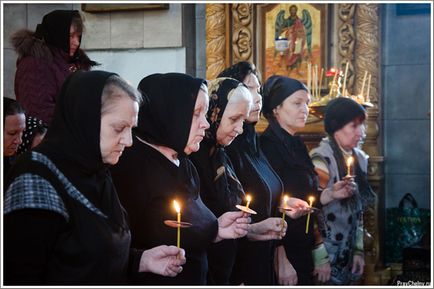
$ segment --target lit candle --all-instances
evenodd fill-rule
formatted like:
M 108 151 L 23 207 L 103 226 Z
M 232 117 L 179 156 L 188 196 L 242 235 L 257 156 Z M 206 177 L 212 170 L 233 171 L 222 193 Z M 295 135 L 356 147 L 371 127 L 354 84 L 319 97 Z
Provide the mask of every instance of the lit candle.
M 351 176 L 351 166 L 353 162 L 353 158 L 351 155 L 347 160 L 347 176 Z
M 246 195 L 247 205 L 246 203 L 246 208 L 250 208 L 249 207 L 251 200 L 251 196 L 250 195 Z
M 305 233 L 308 234 L 309 223 L 310 219 L 310 210 L 307 217 L 306 228 Z M 314 197 L 310 196 L 312 197 L 309 197 L 309 204 L 310 208 L 312 208 L 313 200 L 314 202 Z
M 285 211 L 287 202 L 289 198 L 287 195 L 284 195 L 283 200 L 283 204 L 282 206 L 283 210 L 282 217 L 281 230 L 283 230 L 284 223 L 285 217 Z
M 178 224 L 177 229 L 177 247 L 180 248 L 180 227 L 181 218 L 180 207 L 176 200 L 173 201 L 173 202 L 175 209 L 177 213 L 177 220 Z

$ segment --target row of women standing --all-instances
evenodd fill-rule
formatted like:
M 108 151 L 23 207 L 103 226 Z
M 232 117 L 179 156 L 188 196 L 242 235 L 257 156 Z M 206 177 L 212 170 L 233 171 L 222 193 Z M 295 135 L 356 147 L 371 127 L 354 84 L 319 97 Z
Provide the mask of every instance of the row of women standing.
M 327 241 L 315 240 L 313 221 L 307 234 L 301 229 L 306 223 L 306 214 L 311 211 L 304 198 L 318 189 L 315 171 L 304 144 L 292 134 L 306 122 L 309 97 L 307 90 L 300 82 L 282 77 L 271 78 L 264 86 L 264 112 L 271 124 L 259 141 L 254 129 L 261 110 L 260 86 L 254 67 L 248 63 L 240 63 L 222 73 L 222 77 L 210 82 L 179 73 L 155 74 L 146 77 L 139 83 L 139 90 L 145 100 L 139 109 L 140 97 L 132 88 L 118 77 L 106 72 L 76 72 L 65 81 L 56 105 L 56 112 L 45 139 L 36 149 L 22 156 L 6 179 L 4 232 L 5 240 L 5 282 L 9 284 L 105 284 L 126 283 L 154 285 L 233 284 L 262 285 L 273 284 L 276 271 L 279 284 L 312 284 L 314 269 L 321 281 L 328 281 L 329 273 L 327 251 L 332 256 L 338 256 L 339 266 L 357 271 L 351 264 L 357 234 L 352 230 L 339 240 L 332 235 L 328 226 L 323 227 L 323 236 L 333 240 L 330 251 Z M 359 199 L 354 183 L 332 174 L 332 168 L 321 162 L 322 153 L 318 150 L 318 165 L 332 177 L 318 199 L 334 203 L 351 196 L 355 204 Z M 194 225 L 181 231 L 181 249 L 168 245 L 176 243 L 176 230 L 165 225 L 164 221 L 175 216 L 171 205 L 174 198 L 181 202 L 183 220 Z M 333 122 L 335 130 L 339 130 L 357 120 L 357 126 L 363 123 L 362 111 L 356 107 L 349 116 Z M 254 198 L 251 207 L 259 213 L 250 217 L 234 208 L 244 200 L 246 192 Z M 281 219 L 277 206 L 289 207 L 290 227 Z M 293 196 L 287 204 L 280 203 L 284 191 Z M 359 228 L 360 209 L 351 227 Z M 360 274 L 363 266 L 362 260 L 355 258 Z M 339 254 L 341 247 L 347 249 L 344 261 Z M 295 109 L 300 115 L 291 116 L 290 109 Z M 316 262 L 310 261 L 313 248 Z M 125 148 L 131 146 L 117 163 Z M 360 176 L 364 177 L 363 170 L 357 170 Z M 107 165 L 114 165 L 109 173 Z M 132 136 L 130 130 L 137 125 Z

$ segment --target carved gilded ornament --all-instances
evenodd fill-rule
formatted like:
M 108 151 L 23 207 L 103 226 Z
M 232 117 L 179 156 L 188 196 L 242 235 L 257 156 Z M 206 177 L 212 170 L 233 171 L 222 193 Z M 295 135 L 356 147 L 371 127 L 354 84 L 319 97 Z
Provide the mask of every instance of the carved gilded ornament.
M 339 4 L 338 9 L 338 15 L 341 22 L 338 28 L 338 37 L 339 41 L 338 46 L 338 52 L 341 59 L 340 64 L 341 67 L 345 67 L 347 62 L 349 63 L 348 71 L 347 76 L 347 85 L 348 91 L 352 94 L 354 94 L 353 88 L 355 75 L 354 70 L 354 63 L 353 65 L 354 53 L 355 39 L 356 39 L 353 26 L 354 24 L 354 15 L 356 4 Z
M 355 53 L 357 56 L 355 63 L 355 68 L 357 72 L 356 83 L 356 91 L 359 92 L 362 86 L 365 70 L 371 75 L 370 96 L 371 103 L 372 102 L 376 108 L 378 105 L 378 98 L 379 48 L 379 29 L 378 25 L 379 21 L 378 10 L 378 4 L 358 4 L 355 19 L 357 35 L 357 44 L 355 48 Z
M 225 31 L 226 18 L 225 11 L 225 4 L 206 4 L 206 75 L 207 79 L 212 79 L 216 78 L 219 73 L 225 69 L 226 38 Z
M 244 4 L 232 4 L 232 14 L 233 24 L 232 37 L 233 63 L 236 63 L 240 61 L 251 61 L 252 55 L 253 44 L 252 35 L 252 4 L 242 3 Z

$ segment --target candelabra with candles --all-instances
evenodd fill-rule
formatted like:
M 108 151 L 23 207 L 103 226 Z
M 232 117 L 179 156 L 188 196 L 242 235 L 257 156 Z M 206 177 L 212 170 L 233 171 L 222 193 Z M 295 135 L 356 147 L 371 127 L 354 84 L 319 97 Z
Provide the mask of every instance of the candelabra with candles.
M 373 107 L 373 105 L 370 101 L 370 95 L 371 75 L 365 72 L 360 93 L 356 95 L 350 95 L 346 87 L 349 63 L 346 64 L 345 71 L 333 67 L 326 71 L 325 76 L 329 79 L 328 88 L 328 93 L 324 95 L 321 95 L 321 91 L 323 80 L 323 75 L 324 69 L 321 69 L 321 73 L 319 74 L 318 66 L 307 63 L 307 86 L 311 93 L 312 97 L 312 101 L 309 107 L 310 113 L 323 120 L 326 104 L 333 99 L 339 97 L 346 97 L 354 100 L 366 108 L 369 107 Z M 367 79 L 367 89 L 365 93 L 365 85 Z

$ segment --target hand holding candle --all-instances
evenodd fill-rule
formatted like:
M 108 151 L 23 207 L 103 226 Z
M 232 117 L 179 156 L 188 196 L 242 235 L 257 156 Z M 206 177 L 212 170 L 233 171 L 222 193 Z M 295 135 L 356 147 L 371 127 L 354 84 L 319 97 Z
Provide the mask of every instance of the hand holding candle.
M 305 233 L 308 234 L 309 225 L 310 219 L 310 210 L 307 217 L 306 228 Z M 313 202 L 314 201 L 314 197 L 310 196 L 312 197 L 309 197 L 309 206 L 311 210 Z

